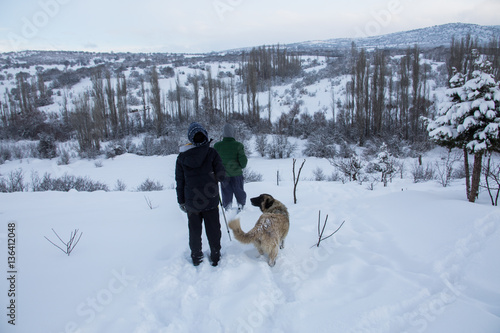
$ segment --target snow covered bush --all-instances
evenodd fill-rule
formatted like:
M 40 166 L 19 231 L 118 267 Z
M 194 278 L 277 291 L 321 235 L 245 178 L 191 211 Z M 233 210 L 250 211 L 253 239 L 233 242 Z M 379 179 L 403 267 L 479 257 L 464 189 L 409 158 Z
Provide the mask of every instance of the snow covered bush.
M 323 131 L 319 131 L 321 132 L 316 132 L 309 136 L 306 143 L 306 147 L 302 153 L 306 156 L 322 158 L 332 158 L 335 156 L 336 152 L 335 148 L 334 137 Z
M 0 187 L 2 190 L 2 192 L 12 193 L 15 192 L 24 192 L 27 188 L 27 187 L 24 181 L 24 173 L 23 171 L 20 167 L 19 169 L 12 171 L 8 174 L 7 179 L 5 179 L 1 182 L 3 183 Z
M 45 134 L 41 134 L 37 149 L 41 159 L 51 159 L 57 156 L 57 146 L 56 146 L 54 137 L 51 135 Z
M 323 171 L 320 167 L 317 167 L 317 168 L 313 170 L 313 179 L 316 181 L 322 181 L 326 180 L 326 176 Z
M 31 174 L 31 187 L 33 192 L 52 191 L 56 191 L 67 192 L 71 190 L 76 190 L 80 192 L 109 191 L 108 186 L 98 181 L 94 181 L 87 177 L 77 177 L 66 174 L 58 178 L 52 178 L 51 174 L 45 173 L 41 179 L 36 171 Z
M 266 153 L 267 144 L 267 140 L 266 135 L 262 134 L 260 135 L 256 135 L 256 138 L 255 149 L 260 155 L 260 156 L 264 157 Z
M 449 150 L 447 154 L 441 157 L 440 161 L 436 161 L 435 164 L 436 178 L 443 187 L 447 187 L 449 185 L 455 174 L 455 164 L 461 160 L 461 156 L 455 152 Z
M 416 161 L 415 161 L 413 165 L 413 167 L 411 173 L 412 174 L 414 183 L 417 183 L 429 181 L 434 179 L 435 177 L 435 172 L 433 167 L 431 163 L 427 163 L 424 168 L 424 165 Z
M 349 158 L 342 158 L 330 159 L 330 163 L 335 167 L 350 181 L 357 181 L 361 178 L 359 176 L 363 168 L 364 164 L 360 157 L 354 155 Z
M 247 167 L 243 169 L 243 175 L 244 181 L 245 183 L 258 182 L 262 182 L 263 178 L 263 175 L 259 173 L 252 171 Z
M 178 138 L 169 136 L 166 137 L 156 138 L 153 136 L 147 136 L 143 139 L 142 143 L 138 148 L 137 154 L 144 156 L 152 156 L 159 155 L 164 156 L 172 154 L 177 154 L 179 145 Z
M 68 165 L 70 162 L 70 156 L 69 152 L 65 149 L 61 149 L 61 151 L 59 159 L 57 163 L 59 165 Z
M 396 171 L 396 167 L 397 163 L 396 159 L 392 157 L 388 150 L 388 146 L 383 142 L 376 159 L 372 164 L 374 170 L 381 173 L 381 177 L 380 181 L 384 184 L 384 187 L 386 187 L 388 182 L 388 176 L 392 182 L 392 176 Z
M 127 149 L 122 144 L 118 143 L 112 143 L 114 144 L 110 144 L 106 149 L 106 157 L 109 158 L 113 158 L 117 156 L 123 155 L 123 154 L 127 153 Z
M 140 192 L 141 192 L 162 191 L 164 188 L 162 184 L 158 181 L 155 181 L 148 178 L 142 184 L 138 186 L 137 191 Z
M 126 185 L 122 180 L 118 179 L 116 183 L 115 188 L 114 190 L 117 191 L 125 191 L 126 189 Z
M 290 143 L 287 136 L 283 135 L 274 135 L 271 143 L 267 147 L 266 152 L 270 159 L 278 159 L 289 158 L 296 149 L 296 145 Z

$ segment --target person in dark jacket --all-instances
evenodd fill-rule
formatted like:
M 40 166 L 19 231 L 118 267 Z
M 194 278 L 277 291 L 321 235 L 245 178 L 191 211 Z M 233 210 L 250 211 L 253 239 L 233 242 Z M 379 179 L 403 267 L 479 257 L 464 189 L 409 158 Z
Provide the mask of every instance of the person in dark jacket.
M 223 140 L 214 144 L 214 149 L 218 152 L 222 159 L 223 164 L 226 170 L 226 174 L 227 178 L 225 182 L 221 183 L 222 201 L 223 208 L 227 210 L 232 207 L 233 195 L 236 199 L 238 206 L 238 212 L 242 210 L 246 202 L 246 193 L 244 190 L 244 185 L 243 170 L 246 166 L 248 161 L 245 153 L 243 144 L 235 140 L 234 135 L 234 127 L 230 124 L 225 124 L 223 131 Z
M 207 132 L 199 123 L 194 122 L 190 124 L 188 131 L 188 138 L 190 143 L 180 148 L 180 152 L 177 158 L 175 171 L 177 199 L 181 209 L 188 214 L 189 242 L 193 264 L 197 266 L 203 261 L 202 242 L 201 236 L 202 232 L 202 224 L 204 221 L 205 229 L 211 252 L 210 257 L 213 266 L 217 266 L 220 259 L 220 252 L 221 228 L 218 209 L 219 201 L 219 193 L 218 182 L 225 181 L 225 170 L 220 157 L 216 150 L 211 147 Z

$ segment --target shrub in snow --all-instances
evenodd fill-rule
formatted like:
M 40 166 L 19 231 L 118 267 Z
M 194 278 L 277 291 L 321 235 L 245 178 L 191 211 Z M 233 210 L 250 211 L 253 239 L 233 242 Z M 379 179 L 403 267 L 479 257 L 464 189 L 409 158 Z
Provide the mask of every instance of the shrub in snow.
M 313 170 L 313 176 L 315 181 L 322 181 L 326 180 L 326 176 L 323 171 L 320 167 L 317 167 L 317 168 Z
M 427 163 L 425 167 L 423 165 L 416 161 L 413 166 L 412 173 L 414 183 L 418 183 L 433 180 L 434 178 L 434 172 L 435 172 L 433 167 L 431 163 Z
M 4 145 L 0 145 L 0 164 L 2 164 L 6 161 L 11 159 L 12 157 L 12 153 L 8 146 Z
M 351 156 L 353 157 L 347 158 L 338 158 L 330 160 L 330 163 L 335 167 L 346 177 L 351 181 L 356 181 L 360 179 L 359 176 L 363 168 L 364 164 L 360 158 L 356 155 Z
M 450 183 L 454 176 L 455 164 L 461 160 L 461 156 L 456 152 L 452 152 L 450 149 L 447 154 L 441 157 L 440 161 L 435 161 L 435 168 L 436 178 L 443 187 L 447 187 Z
M 388 150 L 387 146 L 384 142 L 380 148 L 380 151 L 374 164 L 374 169 L 379 172 L 381 172 L 381 182 L 383 182 L 385 188 L 387 186 L 388 178 L 392 181 L 392 176 L 396 169 L 396 161 L 391 155 Z
M 329 177 L 328 175 L 327 181 L 333 182 L 337 181 L 341 181 L 341 178 L 338 172 L 339 171 L 334 171 Z
M 126 189 L 126 185 L 122 180 L 118 179 L 114 190 L 117 191 L 125 191 Z
M 305 150 L 303 152 L 304 155 L 313 157 L 324 158 L 332 158 L 336 155 L 334 140 L 333 136 L 323 132 L 317 132 L 308 137 Z
M 148 177 L 142 184 L 138 186 L 137 191 L 142 192 L 158 191 L 162 191 L 164 187 L 158 181 L 150 180 Z
M 46 158 L 51 159 L 57 156 L 57 148 L 55 142 L 55 140 L 53 136 L 46 134 L 42 134 L 41 133 L 39 142 L 37 148 L 40 158 Z
M 256 144 L 255 148 L 258 153 L 263 157 L 264 157 L 266 153 L 267 141 L 266 135 L 265 135 L 261 134 L 263 135 L 257 135 L 256 138 Z
M 258 182 L 262 182 L 263 178 L 262 174 L 260 174 L 251 170 L 248 167 L 243 169 L 243 176 L 245 183 Z
M 120 144 L 111 144 L 113 145 L 109 145 L 106 150 L 106 157 L 109 158 L 113 158 L 120 155 L 127 153 L 127 149 L 123 146 Z
M 64 149 L 61 149 L 61 151 L 59 159 L 57 162 L 58 165 L 68 165 L 70 162 L 70 155 L 68 151 Z
M 67 192 L 73 189 L 82 192 L 109 191 L 109 188 L 104 184 L 97 181 L 92 180 L 87 177 L 78 177 L 72 176 L 65 174 L 64 176 L 57 178 L 52 178 L 51 174 L 45 173 L 41 179 L 36 171 L 32 175 L 32 180 L 31 187 L 34 192 L 49 191 L 58 191 Z
M 289 158 L 296 149 L 296 145 L 292 144 L 288 141 L 288 137 L 284 135 L 274 135 L 271 143 L 267 147 L 266 151 L 268 156 L 272 159 L 278 159 Z
M 27 189 L 27 185 L 24 182 L 24 174 L 21 168 L 17 170 L 12 171 L 8 174 L 6 179 L 0 178 L 0 192 L 7 193 L 19 192 L 23 192 Z
M 177 154 L 178 152 L 179 143 L 177 138 L 169 136 L 167 137 L 162 137 L 158 139 L 152 136 L 145 136 L 141 144 L 138 148 L 137 155 L 149 156 L 164 155 Z
M 337 155 L 342 158 L 351 158 L 355 153 L 354 151 L 347 142 L 343 141 L 340 144 L 339 150 Z

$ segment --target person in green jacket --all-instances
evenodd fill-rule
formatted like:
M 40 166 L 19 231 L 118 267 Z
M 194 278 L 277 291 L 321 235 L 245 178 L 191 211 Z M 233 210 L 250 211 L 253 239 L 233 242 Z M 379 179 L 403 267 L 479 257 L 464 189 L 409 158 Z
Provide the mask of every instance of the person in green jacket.
M 244 190 L 243 170 L 246 166 L 248 161 L 245 153 L 243 144 L 235 140 L 234 135 L 234 127 L 230 124 L 225 124 L 223 131 L 223 140 L 215 144 L 214 148 L 219 154 L 226 171 L 226 180 L 221 184 L 222 200 L 223 207 L 227 210 L 232 207 L 233 195 L 236 199 L 238 206 L 238 212 L 242 210 L 246 202 L 246 193 Z

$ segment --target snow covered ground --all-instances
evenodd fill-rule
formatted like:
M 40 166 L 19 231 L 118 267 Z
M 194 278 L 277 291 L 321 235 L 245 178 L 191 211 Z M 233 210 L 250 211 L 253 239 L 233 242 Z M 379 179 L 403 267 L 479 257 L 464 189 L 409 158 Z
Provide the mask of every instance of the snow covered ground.
M 364 184 L 312 181 L 312 172 L 318 165 L 328 176 L 333 170 L 326 160 L 308 158 L 299 183 L 297 204 L 293 204 L 292 160 L 270 160 L 251 156 L 249 163 L 250 170 L 263 174 L 263 182 L 245 184 L 248 197 L 270 193 L 289 207 L 291 226 L 285 249 L 280 252 L 275 267 L 271 268 L 252 246 L 230 241 L 223 221 L 222 258 L 218 267 L 212 267 L 206 258 L 201 266 L 193 267 L 189 260 L 187 219 L 176 204 L 173 173 L 176 156 L 158 157 L 143 157 L 127 154 L 111 160 L 103 160 L 100 168 L 92 161 L 74 159 L 70 165 L 60 166 L 53 160 L 9 161 L 0 166 L 1 175 L 22 167 L 28 179 L 31 169 L 57 176 L 65 174 L 86 176 L 105 182 L 112 190 L 118 178 L 128 186 L 125 192 L 32 192 L 0 194 L 0 265 L 3 274 L 0 280 L 1 332 L 118 332 L 469 332 L 498 333 L 500 329 L 500 209 L 491 206 L 485 193 L 475 205 L 466 201 L 463 181 L 456 181 L 447 189 L 435 182 L 415 184 L 409 179 L 395 179 L 386 189 L 380 184 L 371 192 Z M 51 227 L 66 241 L 75 228 L 83 232 L 80 242 L 68 257 L 43 237 L 57 241 Z M 16 247 L 15 298 L 9 297 L 8 241 L 11 237 L 9 227 L 15 227 Z M 329 216 L 325 234 L 332 232 L 345 220 L 345 224 L 336 235 L 316 247 L 318 211 L 323 218 Z M 250 229 L 260 214 L 258 208 L 247 205 L 240 215 L 243 230 Z M 133 191 L 146 178 L 157 180 L 166 186 L 164 191 L 143 193 Z M 8 324 L 10 299 L 16 300 L 15 326 Z M 279 169 L 281 177 L 280 185 L 276 185 L 276 173 Z

